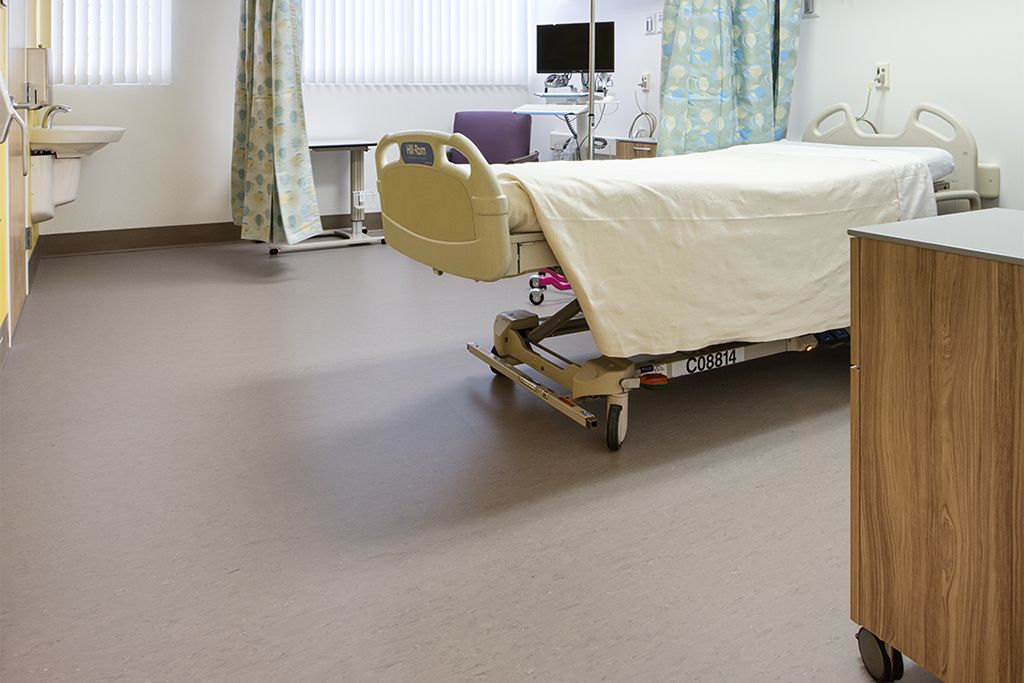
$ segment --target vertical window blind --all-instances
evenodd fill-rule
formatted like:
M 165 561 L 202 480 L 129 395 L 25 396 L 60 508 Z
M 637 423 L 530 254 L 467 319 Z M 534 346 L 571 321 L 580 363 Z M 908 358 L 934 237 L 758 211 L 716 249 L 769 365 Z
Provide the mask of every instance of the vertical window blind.
M 527 83 L 527 0 L 304 0 L 304 81 L 313 84 L 434 85 L 521 85 Z
M 52 66 L 56 83 L 70 85 L 149 84 L 168 84 L 171 80 L 171 12 L 173 0 L 52 0 Z

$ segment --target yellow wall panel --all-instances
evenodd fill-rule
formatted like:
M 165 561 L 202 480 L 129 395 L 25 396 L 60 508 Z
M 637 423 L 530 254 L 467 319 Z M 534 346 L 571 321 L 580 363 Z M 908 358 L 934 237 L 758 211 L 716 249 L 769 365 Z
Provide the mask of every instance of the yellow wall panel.
M 7 317 L 9 310 L 9 214 L 8 182 L 7 169 L 7 148 L 5 144 L 0 146 L 0 321 Z M 0 69 L 6 81 L 7 73 L 7 12 L 4 8 L 0 13 Z

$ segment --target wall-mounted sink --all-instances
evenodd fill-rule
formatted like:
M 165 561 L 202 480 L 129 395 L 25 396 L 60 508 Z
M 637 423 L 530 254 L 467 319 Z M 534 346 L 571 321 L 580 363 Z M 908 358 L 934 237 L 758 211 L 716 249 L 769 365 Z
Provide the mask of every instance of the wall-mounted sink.
M 126 128 L 107 126 L 68 125 L 49 128 L 33 128 L 29 130 L 31 177 L 31 219 L 34 224 L 52 219 L 55 215 L 55 208 L 74 201 L 77 195 L 83 158 L 112 143 L 119 141 L 125 133 Z
M 119 141 L 125 132 L 126 128 L 109 126 L 68 125 L 49 128 L 31 128 L 30 133 L 30 146 L 33 151 L 53 152 L 58 159 L 84 157 L 111 143 Z

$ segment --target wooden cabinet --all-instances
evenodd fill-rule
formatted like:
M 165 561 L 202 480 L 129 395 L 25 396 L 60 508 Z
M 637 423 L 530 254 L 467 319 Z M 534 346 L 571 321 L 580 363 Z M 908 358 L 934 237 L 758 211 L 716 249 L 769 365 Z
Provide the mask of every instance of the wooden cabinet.
M 657 144 L 654 140 L 634 139 L 620 139 L 616 141 L 616 158 L 621 159 L 654 158 L 657 154 Z
M 853 304 L 852 389 L 852 619 L 871 633 L 859 636 L 866 665 L 874 653 L 870 634 L 881 640 L 881 664 L 895 647 L 947 683 L 1024 682 L 1024 212 L 992 210 L 852 231 Z

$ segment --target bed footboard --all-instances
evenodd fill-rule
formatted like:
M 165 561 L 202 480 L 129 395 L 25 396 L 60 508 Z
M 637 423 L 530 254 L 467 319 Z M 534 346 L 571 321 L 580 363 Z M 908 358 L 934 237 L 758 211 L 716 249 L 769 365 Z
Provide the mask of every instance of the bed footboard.
M 508 199 L 504 196 L 494 173 L 475 145 L 463 135 L 429 131 L 410 131 L 382 137 L 376 152 L 376 162 L 385 238 L 388 244 L 405 255 L 438 271 L 478 281 L 494 281 L 507 276 L 514 260 L 508 221 Z M 447 157 L 448 148 L 456 149 L 469 160 L 468 166 L 452 164 Z M 393 147 L 398 147 L 398 158 L 388 162 L 388 154 Z

